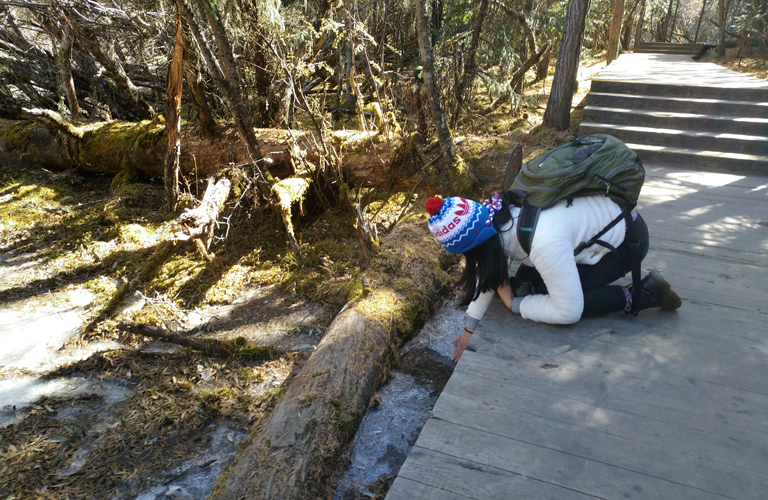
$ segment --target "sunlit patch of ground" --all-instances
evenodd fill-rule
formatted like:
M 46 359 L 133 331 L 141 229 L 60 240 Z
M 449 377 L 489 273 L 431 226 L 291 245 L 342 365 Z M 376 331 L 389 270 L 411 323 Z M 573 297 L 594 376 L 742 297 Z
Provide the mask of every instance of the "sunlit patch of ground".
M 726 50 L 726 55 L 723 59 L 718 59 L 713 48 L 699 61 L 715 63 L 731 70 L 761 79 L 768 80 L 768 51 L 759 47 L 758 48 L 746 49 L 732 48 Z

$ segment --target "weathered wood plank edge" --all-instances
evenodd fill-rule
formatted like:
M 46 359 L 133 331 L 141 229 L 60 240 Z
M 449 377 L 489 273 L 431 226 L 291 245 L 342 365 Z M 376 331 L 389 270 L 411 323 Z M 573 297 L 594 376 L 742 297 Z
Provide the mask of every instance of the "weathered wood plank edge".
M 590 360 L 591 364 L 578 366 L 574 363 L 556 358 L 526 358 L 504 359 L 488 354 L 465 352 L 453 373 L 463 372 L 498 383 L 502 383 L 645 417 L 652 417 L 699 431 L 714 433 L 729 438 L 737 436 L 741 441 L 767 443 L 766 420 L 762 412 L 752 418 L 741 412 L 745 409 L 765 407 L 764 397 L 721 386 L 700 384 L 697 393 L 682 393 L 668 388 L 679 388 L 677 382 L 690 382 L 682 377 L 648 374 L 646 370 L 633 369 L 622 371 L 623 365 L 600 359 Z M 534 374 L 537 368 L 551 373 L 553 369 L 562 372 L 575 368 L 580 370 L 578 378 L 561 376 L 558 384 Z M 731 403 L 739 396 L 746 396 L 741 408 L 730 409 Z M 735 427 L 724 434 L 722 421 Z
M 738 443 L 727 438 L 717 439 L 713 447 L 712 435 L 650 417 L 645 417 L 558 397 L 554 398 L 545 394 L 504 383 L 488 385 L 486 380 L 465 372 L 459 372 L 452 379 L 452 383 L 443 392 L 433 411 L 433 417 L 484 431 L 493 431 L 488 427 L 493 425 L 497 432 L 507 437 L 557 449 L 567 443 L 571 446 L 573 437 L 583 428 L 588 436 L 578 443 L 588 451 L 606 457 L 634 447 L 631 457 L 618 456 L 619 460 L 637 460 L 634 470 L 651 467 L 673 458 L 680 460 L 680 467 L 672 468 L 665 464 L 664 469 L 650 475 L 680 474 L 682 468 L 695 475 L 703 472 L 707 475 L 696 480 L 704 480 L 724 474 L 749 480 L 753 486 L 763 486 L 768 480 L 768 449 L 760 448 L 758 443 Z M 538 427 L 529 430 L 527 421 L 535 421 L 537 426 L 548 426 L 549 431 L 537 437 Z M 604 450 L 592 450 L 591 446 L 599 441 L 606 445 Z M 723 451 L 729 452 L 727 461 L 723 461 Z M 660 433 L 665 437 L 653 438 Z M 740 488 L 747 483 L 741 481 Z M 649 449 L 654 457 L 648 456 Z
M 420 446 L 417 441 L 397 478 L 402 478 L 450 491 L 478 500 L 507 500 L 511 498 L 537 500 L 589 500 L 593 499 L 610 500 L 603 497 L 587 494 L 570 487 L 558 485 L 509 470 L 502 465 L 484 464 L 449 453 L 434 450 Z M 427 425 L 438 423 L 440 421 L 432 419 Z M 413 496 L 407 498 L 417 498 Z
M 572 454 L 530 444 L 493 433 L 480 431 L 438 419 L 430 419 L 416 443 L 419 447 L 454 456 L 480 466 L 494 467 L 545 483 L 610 500 L 625 500 L 625 493 L 642 491 L 650 498 L 677 498 L 689 500 L 710 500 L 730 498 L 666 479 L 643 474 L 599 461 L 586 459 Z M 551 464 L 557 464 L 555 469 Z

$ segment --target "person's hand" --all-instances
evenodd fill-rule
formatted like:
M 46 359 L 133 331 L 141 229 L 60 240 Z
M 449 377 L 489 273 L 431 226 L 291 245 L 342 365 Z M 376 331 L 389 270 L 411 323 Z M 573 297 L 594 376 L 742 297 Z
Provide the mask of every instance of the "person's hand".
M 456 339 L 451 342 L 452 344 L 456 344 L 455 350 L 451 358 L 452 361 L 457 363 L 465 350 L 473 332 L 466 329 Z

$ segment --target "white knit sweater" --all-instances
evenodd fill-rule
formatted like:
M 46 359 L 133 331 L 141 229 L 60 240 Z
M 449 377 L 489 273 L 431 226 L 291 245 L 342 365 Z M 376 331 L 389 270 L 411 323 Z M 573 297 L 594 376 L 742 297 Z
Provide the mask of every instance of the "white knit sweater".
M 594 265 L 611 250 L 599 245 L 593 245 L 574 257 L 573 252 L 577 246 L 593 237 L 621 213 L 621 208 L 609 198 L 602 196 L 575 198 L 570 208 L 565 201 L 541 212 L 529 255 L 519 246 L 516 233 L 519 208 L 510 207 L 513 220 L 501 228 L 500 234 L 506 255 L 536 269 L 547 286 L 548 295 L 530 295 L 523 298 L 519 308 L 522 317 L 534 321 L 555 324 L 572 324 L 579 320 L 584 309 L 583 295 L 576 264 Z M 467 326 L 476 325 L 484 314 L 496 291 L 483 292 L 469 306 L 467 312 L 468 317 Z M 616 248 L 625 240 L 625 222 L 622 220 L 600 238 Z

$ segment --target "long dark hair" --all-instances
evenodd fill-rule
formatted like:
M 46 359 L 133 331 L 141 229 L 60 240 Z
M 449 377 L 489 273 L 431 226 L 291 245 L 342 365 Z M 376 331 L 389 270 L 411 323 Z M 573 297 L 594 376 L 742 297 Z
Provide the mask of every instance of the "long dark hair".
M 510 209 L 511 199 L 507 192 L 500 194 L 502 206 L 495 214 L 492 222 L 497 233 L 483 243 L 463 253 L 466 262 L 464 271 L 457 284 L 460 288 L 460 305 L 466 305 L 479 296 L 481 292 L 494 291 L 509 279 L 508 274 L 508 265 L 501 238 L 501 228 L 512 219 Z

